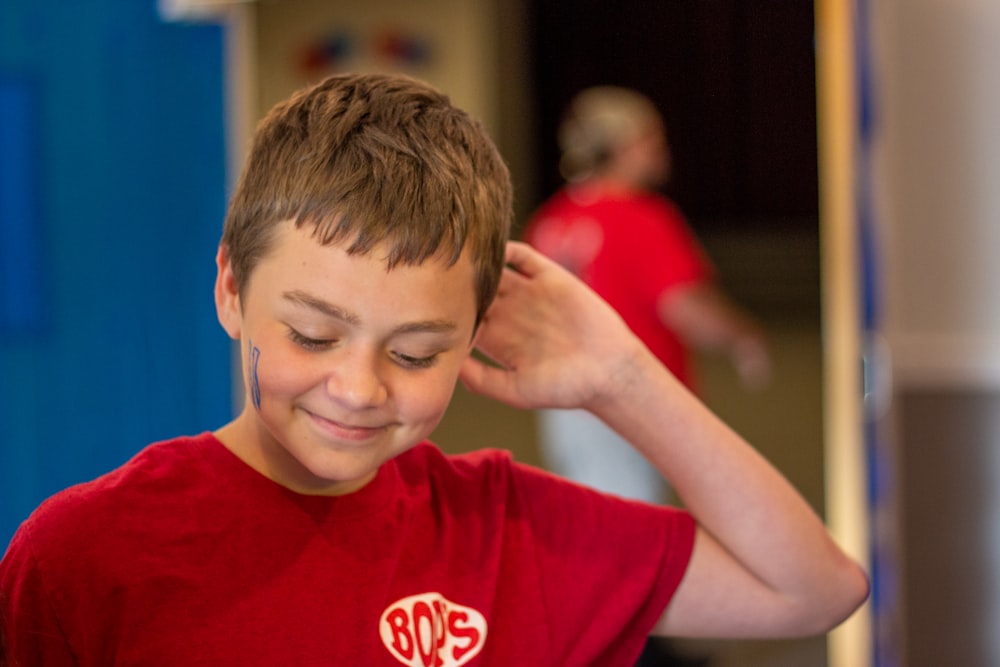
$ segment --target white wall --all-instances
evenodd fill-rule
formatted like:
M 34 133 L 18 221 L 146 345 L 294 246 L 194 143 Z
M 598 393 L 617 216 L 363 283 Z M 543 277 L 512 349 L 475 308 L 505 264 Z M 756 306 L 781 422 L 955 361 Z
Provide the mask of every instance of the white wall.
M 873 4 L 875 24 L 877 106 L 881 135 L 877 166 L 882 194 L 880 220 L 884 225 L 886 333 L 893 352 L 896 381 L 904 385 L 937 386 L 972 386 L 1000 388 L 1000 262 L 996 260 L 1000 245 L 1000 4 L 994 0 L 896 0 Z
M 1000 438 L 1000 260 L 1000 21 L 1000 3 L 996 0 L 890 0 L 869 3 L 873 11 L 879 139 L 875 167 L 884 291 L 884 332 L 891 352 L 894 393 L 890 418 L 899 494 L 899 557 L 903 664 L 912 667 L 952 664 L 975 667 L 1000 664 L 1000 638 L 995 629 L 1000 616 L 1000 493 L 997 442 Z

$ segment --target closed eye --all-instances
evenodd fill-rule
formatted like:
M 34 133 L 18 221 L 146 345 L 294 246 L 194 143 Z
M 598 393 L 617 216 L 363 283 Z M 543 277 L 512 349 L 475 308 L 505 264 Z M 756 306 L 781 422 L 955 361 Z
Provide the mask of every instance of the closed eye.
M 422 357 L 416 357 L 396 352 L 392 355 L 402 367 L 413 369 L 422 369 L 431 367 L 437 362 L 438 354 Z
M 317 351 L 326 350 L 337 341 L 334 339 L 317 339 L 308 337 L 295 330 L 290 328 L 288 332 L 288 336 L 291 341 L 304 349 L 312 351 Z

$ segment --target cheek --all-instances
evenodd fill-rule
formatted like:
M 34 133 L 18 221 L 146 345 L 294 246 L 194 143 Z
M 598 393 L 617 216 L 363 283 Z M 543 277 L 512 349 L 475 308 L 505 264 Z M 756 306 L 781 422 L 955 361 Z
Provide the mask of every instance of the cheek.
M 405 391 L 395 391 L 395 398 L 399 410 L 409 416 L 413 421 L 430 422 L 437 423 L 443 416 L 451 400 L 457 381 L 457 371 L 448 371 L 437 373 L 423 377 L 416 381 L 407 383 Z
M 246 353 L 245 367 L 246 381 L 250 400 L 256 410 L 260 410 L 261 404 L 261 392 L 259 375 L 261 351 L 259 347 L 254 343 L 253 339 L 248 339 Z
M 303 386 L 315 381 L 308 377 L 307 371 L 311 366 L 287 352 L 281 344 L 269 344 L 266 339 L 248 338 L 244 352 L 244 372 L 249 398 L 256 409 L 260 410 L 262 400 L 266 401 L 268 396 L 280 396 L 293 395 L 301 392 Z

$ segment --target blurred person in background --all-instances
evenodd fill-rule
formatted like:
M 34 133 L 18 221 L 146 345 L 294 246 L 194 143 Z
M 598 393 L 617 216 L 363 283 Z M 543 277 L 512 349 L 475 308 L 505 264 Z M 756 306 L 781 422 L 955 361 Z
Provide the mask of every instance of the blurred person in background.
M 696 350 L 727 355 L 745 387 L 759 388 L 769 380 L 771 362 L 762 327 L 727 296 L 715 280 L 713 267 L 678 206 L 659 192 L 671 175 L 671 157 L 663 118 L 651 100 L 632 89 L 599 85 L 576 94 L 565 111 L 557 134 L 561 152 L 560 171 L 567 183 L 532 215 L 525 228 L 524 240 L 577 275 L 617 310 L 624 320 L 665 366 L 693 392 L 698 393 L 691 357 Z M 538 412 L 539 444 L 544 461 L 553 472 L 607 492 L 655 503 L 671 503 L 671 491 L 662 476 L 631 446 L 591 414 L 581 410 L 546 410 Z M 641 665 L 687 664 L 662 645 L 650 646 Z

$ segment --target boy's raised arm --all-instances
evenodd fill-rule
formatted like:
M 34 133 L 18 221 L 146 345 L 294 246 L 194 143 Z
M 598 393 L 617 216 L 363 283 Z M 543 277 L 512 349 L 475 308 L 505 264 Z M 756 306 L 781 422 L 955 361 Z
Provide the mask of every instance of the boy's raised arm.
M 497 367 L 469 358 L 461 376 L 468 388 L 521 408 L 580 407 L 588 409 L 625 437 L 664 474 L 699 524 L 691 565 L 656 630 L 660 634 L 727 637 L 776 637 L 823 633 L 845 619 L 867 597 L 867 580 L 862 570 L 835 545 L 819 518 L 791 485 L 762 457 L 676 381 L 629 330 L 613 310 L 575 277 L 523 244 L 512 242 L 498 296 L 477 337 L 476 348 L 496 362 Z

